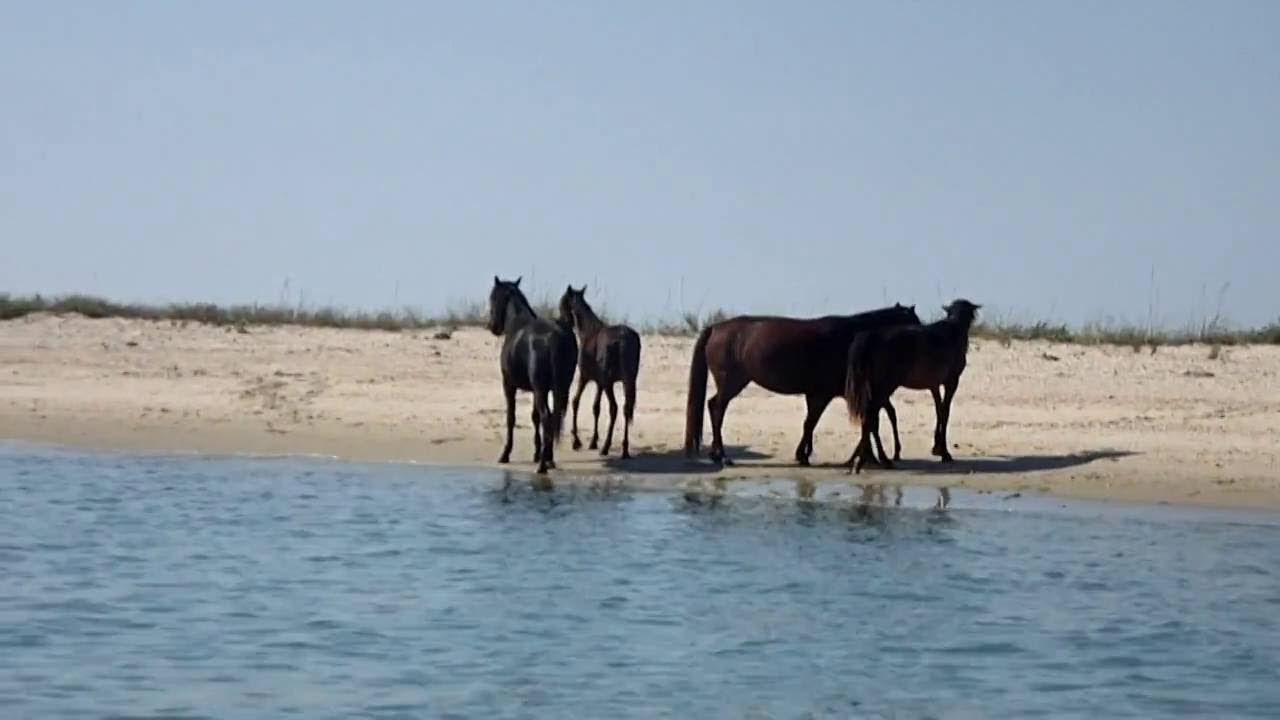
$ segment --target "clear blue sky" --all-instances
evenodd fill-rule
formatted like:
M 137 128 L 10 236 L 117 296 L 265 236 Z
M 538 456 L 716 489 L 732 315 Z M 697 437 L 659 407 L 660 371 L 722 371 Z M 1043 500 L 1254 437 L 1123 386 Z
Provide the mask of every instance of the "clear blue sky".
M 1144 322 L 1153 301 L 1163 322 L 1176 326 L 1211 313 L 1226 282 L 1225 311 L 1241 325 L 1280 317 L 1280 2 L 717 2 L 8 2 L 0 8 L 0 288 L 13 292 L 91 292 L 130 300 L 276 301 L 288 279 L 290 300 L 373 308 L 408 304 L 430 308 L 486 296 L 493 275 L 520 276 L 547 294 L 584 281 L 615 313 L 637 318 L 712 307 L 803 314 L 852 311 L 889 301 L 917 302 L 928 311 L 959 294 L 1014 316 L 1081 322 L 1111 317 Z

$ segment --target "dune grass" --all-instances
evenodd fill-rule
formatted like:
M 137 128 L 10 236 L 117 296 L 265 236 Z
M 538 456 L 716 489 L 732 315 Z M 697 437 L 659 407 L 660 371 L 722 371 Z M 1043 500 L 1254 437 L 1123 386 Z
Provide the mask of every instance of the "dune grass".
M 368 311 L 337 308 L 250 304 L 224 306 L 208 303 L 141 304 L 117 302 L 83 294 L 55 296 L 30 295 L 16 296 L 0 292 L 0 320 L 10 320 L 36 313 L 65 314 L 75 313 L 91 318 L 124 318 L 179 322 L 193 322 L 221 326 L 287 325 L 374 330 L 395 332 L 436 328 L 481 327 L 487 323 L 487 305 L 478 301 L 459 304 L 435 315 L 412 308 L 396 310 Z M 1136 347 L 1196 344 L 1219 346 L 1250 344 L 1280 344 L 1280 320 L 1258 328 L 1232 328 L 1217 319 L 1181 329 L 1151 328 L 1119 323 L 1096 323 L 1075 327 L 1057 323 L 996 320 L 982 321 L 975 329 L 975 336 L 1004 342 L 1035 340 L 1075 344 L 1103 344 Z M 726 310 L 703 313 L 686 313 L 676 319 L 645 322 L 638 327 L 646 333 L 673 336 L 691 336 L 710 324 L 730 316 Z M 543 316 L 555 316 L 555 301 L 542 297 L 534 301 L 536 311 Z M 607 308 L 596 308 L 603 317 L 608 317 Z

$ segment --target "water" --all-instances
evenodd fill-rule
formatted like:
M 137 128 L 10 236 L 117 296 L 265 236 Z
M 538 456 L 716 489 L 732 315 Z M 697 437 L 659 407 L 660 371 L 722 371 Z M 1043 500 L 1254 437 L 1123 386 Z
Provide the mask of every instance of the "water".
M 9 444 L 0 454 L 0 717 L 434 718 L 457 717 L 707 718 L 1276 716 L 1280 709 L 1280 585 L 1275 554 L 1280 531 L 1274 516 L 1093 504 L 957 495 L 948 511 L 932 511 L 933 490 L 909 491 L 903 507 L 862 507 L 841 484 L 822 485 L 814 502 L 771 496 L 766 483 L 717 500 L 683 494 L 574 487 L 538 492 L 497 472 L 311 461 L 90 454 Z

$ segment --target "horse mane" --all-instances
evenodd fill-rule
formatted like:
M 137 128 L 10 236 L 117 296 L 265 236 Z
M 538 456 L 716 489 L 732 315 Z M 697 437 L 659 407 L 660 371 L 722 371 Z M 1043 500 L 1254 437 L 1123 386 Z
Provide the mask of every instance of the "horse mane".
M 510 292 L 508 302 L 509 303 L 518 301 L 518 305 L 522 307 L 531 317 L 536 318 L 538 317 L 537 313 L 529 302 L 527 298 L 517 286 L 513 285 L 507 285 Z
M 584 331 L 590 332 L 604 328 L 605 323 L 594 310 L 586 299 L 583 293 L 579 292 L 574 294 L 572 303 L 573 313 L 582 315 L 579 323 Z

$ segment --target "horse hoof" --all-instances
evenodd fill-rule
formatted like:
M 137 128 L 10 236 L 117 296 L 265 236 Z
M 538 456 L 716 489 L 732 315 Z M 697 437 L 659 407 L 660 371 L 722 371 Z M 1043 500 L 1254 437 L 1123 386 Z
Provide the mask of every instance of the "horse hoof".
M 582 449 L 582 444 L 580 440 L 574 437 L 572 445 L 572 449 L 576 451 Z
M 890 470 L 894 468 L 894 463 L 886 458 L 881 464 L 884 469 Z
M 622 452 L 620 457 L 624 460 L 631 459 L 631 455 L 627 449 L 624 449 Z
M 588 449 L 591 450 L 597 450 L 598 448 L 598 444 L 595 440 L 588 445 Z
M 810 467 L 810 462 L 808 457 L 801 456 L 797 456 L 796 458 L 798 466 L 805 467 Z
M 954 461 L 952 456 L 948 453 L 947 453 L 940 456 L 940 462 L 945 463 L 950 463 Z
M 498 464 L 509 464 L 509 455 L 502 455 L 498 460 Z

